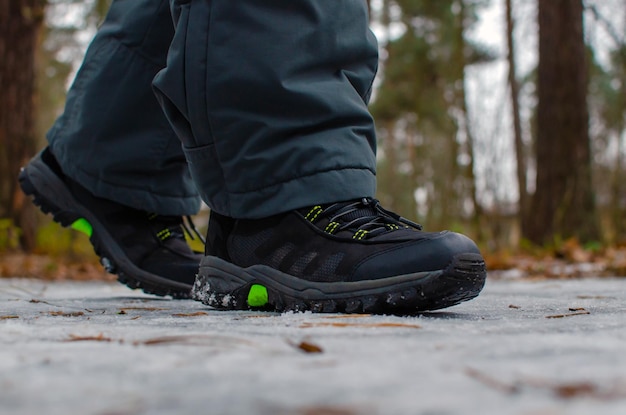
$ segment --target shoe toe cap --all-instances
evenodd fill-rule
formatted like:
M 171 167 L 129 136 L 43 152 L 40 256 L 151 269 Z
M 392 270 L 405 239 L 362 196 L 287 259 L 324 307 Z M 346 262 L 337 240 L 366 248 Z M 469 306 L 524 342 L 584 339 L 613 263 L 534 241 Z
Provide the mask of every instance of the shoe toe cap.
M 399 275 L 440 270 L 444 269 L 452 262 L 454 257 L 461 254 L 480 254 L 478 247 L 471 239 L 464 235 L 453 232 L 446 231 L 437 233 L 427 234 L 427 237 L 401 244 L 397 244 L 391 248 L 369 257 L 357 266 L 353 275 L 353 280 L 376 279 Z

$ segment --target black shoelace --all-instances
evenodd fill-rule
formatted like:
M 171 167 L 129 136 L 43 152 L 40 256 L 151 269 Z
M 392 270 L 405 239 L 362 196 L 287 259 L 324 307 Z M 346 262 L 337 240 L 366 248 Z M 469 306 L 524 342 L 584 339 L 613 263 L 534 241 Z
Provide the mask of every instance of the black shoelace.
M 328 218 L 329 222 L 324 230 L 329 233 L 333 234 L 343 231 L 348 230 L 354 233 L 353 239 L 365 239 L 388 232 L 403 228 L 413 228 L 417 230 L 422 230 L 422 226 L 383 208 L 378 200 L 371 198 L 364 198 L 357 201 L 336 203 L 325 207 L 319 206 L 315 206 L 306 214 L 305 218 L 311 222 L 315 222 L 323 218 Z
M 156 236 L 163 241 L 171 237 L 185 239 L 185 234 L 187 234 L 191 240 L 195 240 L 196 236 L 205 246 L 206 244 L 205 239 L 195 226 L 191 217 L 187 215 L 182 217 L 157 215 L 152 213 L 153 214 L 149 214 L 148 219 L 163 226 L 161 230 L 156 233 Z

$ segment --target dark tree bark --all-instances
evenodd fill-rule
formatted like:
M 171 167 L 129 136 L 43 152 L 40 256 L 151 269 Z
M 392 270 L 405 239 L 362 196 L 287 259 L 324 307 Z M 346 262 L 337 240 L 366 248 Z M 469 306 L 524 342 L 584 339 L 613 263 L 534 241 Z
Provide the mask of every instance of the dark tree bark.
M 511 100 L 513 120 L 514 141 L 516 154 L 516 169 L 519 192 L 519 218 L 522 229 L 527 227 L 529 204 L 528 204 L 527 175 L 527 169 L 525 151 L 522 135 L 519 96 L 519 84 L 517 80 L 516 73 L 515 47 L 514 42 L 514 26 L 512 6 L 512 0 L 506 0 L 506 28 L 509 70 L 508 71 L 508 81 L 511 93 Z
M 35 51 L 38 44 L 38 36 L 43 23 L 45 0 L 0 0 L 0 7 L 0 216 L 10 216 L 21 230 L 20 242 L 23 248 L 29 250 L 34 247 L 34 207 L 23 196 L 17 185 L 17 177 L 20 168 L 33 154 L 35 150 L 34 128 L 35 112 Z
M 577 237 L 581 242 L 599 240 L 599 228 L 591 179 L 591 157 L 588 126 L 588 109 L 586 100 L 588 79 L 582 19 L 583 7 L 581 0 L 538 0 L 539 44 L 539 59 L 537 88 L 538 94 L 536 151 L 537 163 L 537 180 L 532 211 L 533 220 L 524 229 L 526 238 L 535 243 L 540 244 L 552 242 L 557 238 Z

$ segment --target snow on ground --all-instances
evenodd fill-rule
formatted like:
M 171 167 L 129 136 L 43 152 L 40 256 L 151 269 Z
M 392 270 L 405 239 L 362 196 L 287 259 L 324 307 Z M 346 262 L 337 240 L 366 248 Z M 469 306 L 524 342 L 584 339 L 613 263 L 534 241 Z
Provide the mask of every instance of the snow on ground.
M 626 414 L 626 279 L 595 279 L 535 282 L 503 280 L 489 281 L 479 299 L 445 310 L 413 316 L 359 316 L 216 311 L 191 300 L 179 301 L 147 296 L 113 283 L 80 282 L 51 282 L 17 279 L 0 279 L 0 414 L 298 414 L 309 415 L 396 414 L 446 415 L 450 414 L 547 415 Z

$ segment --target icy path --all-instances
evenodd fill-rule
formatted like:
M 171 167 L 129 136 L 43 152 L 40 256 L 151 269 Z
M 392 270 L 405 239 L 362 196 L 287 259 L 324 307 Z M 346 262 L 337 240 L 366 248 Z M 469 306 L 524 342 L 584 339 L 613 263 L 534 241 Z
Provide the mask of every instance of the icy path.
M 304 415 L 409 414 L 626 415 L 626 279 L 606 279 L 534 282 L 522 281 L 490 281 L 479 299 L 439 312 L 410 317 L 382 316 L 355 316 L 214 311 L 194 301 L 176 301 L 139 294 L 120 285 L 104 283 L 48 283 L 28 280 L 0 279 L 0 414 L 102 414 L 300 414 Z

